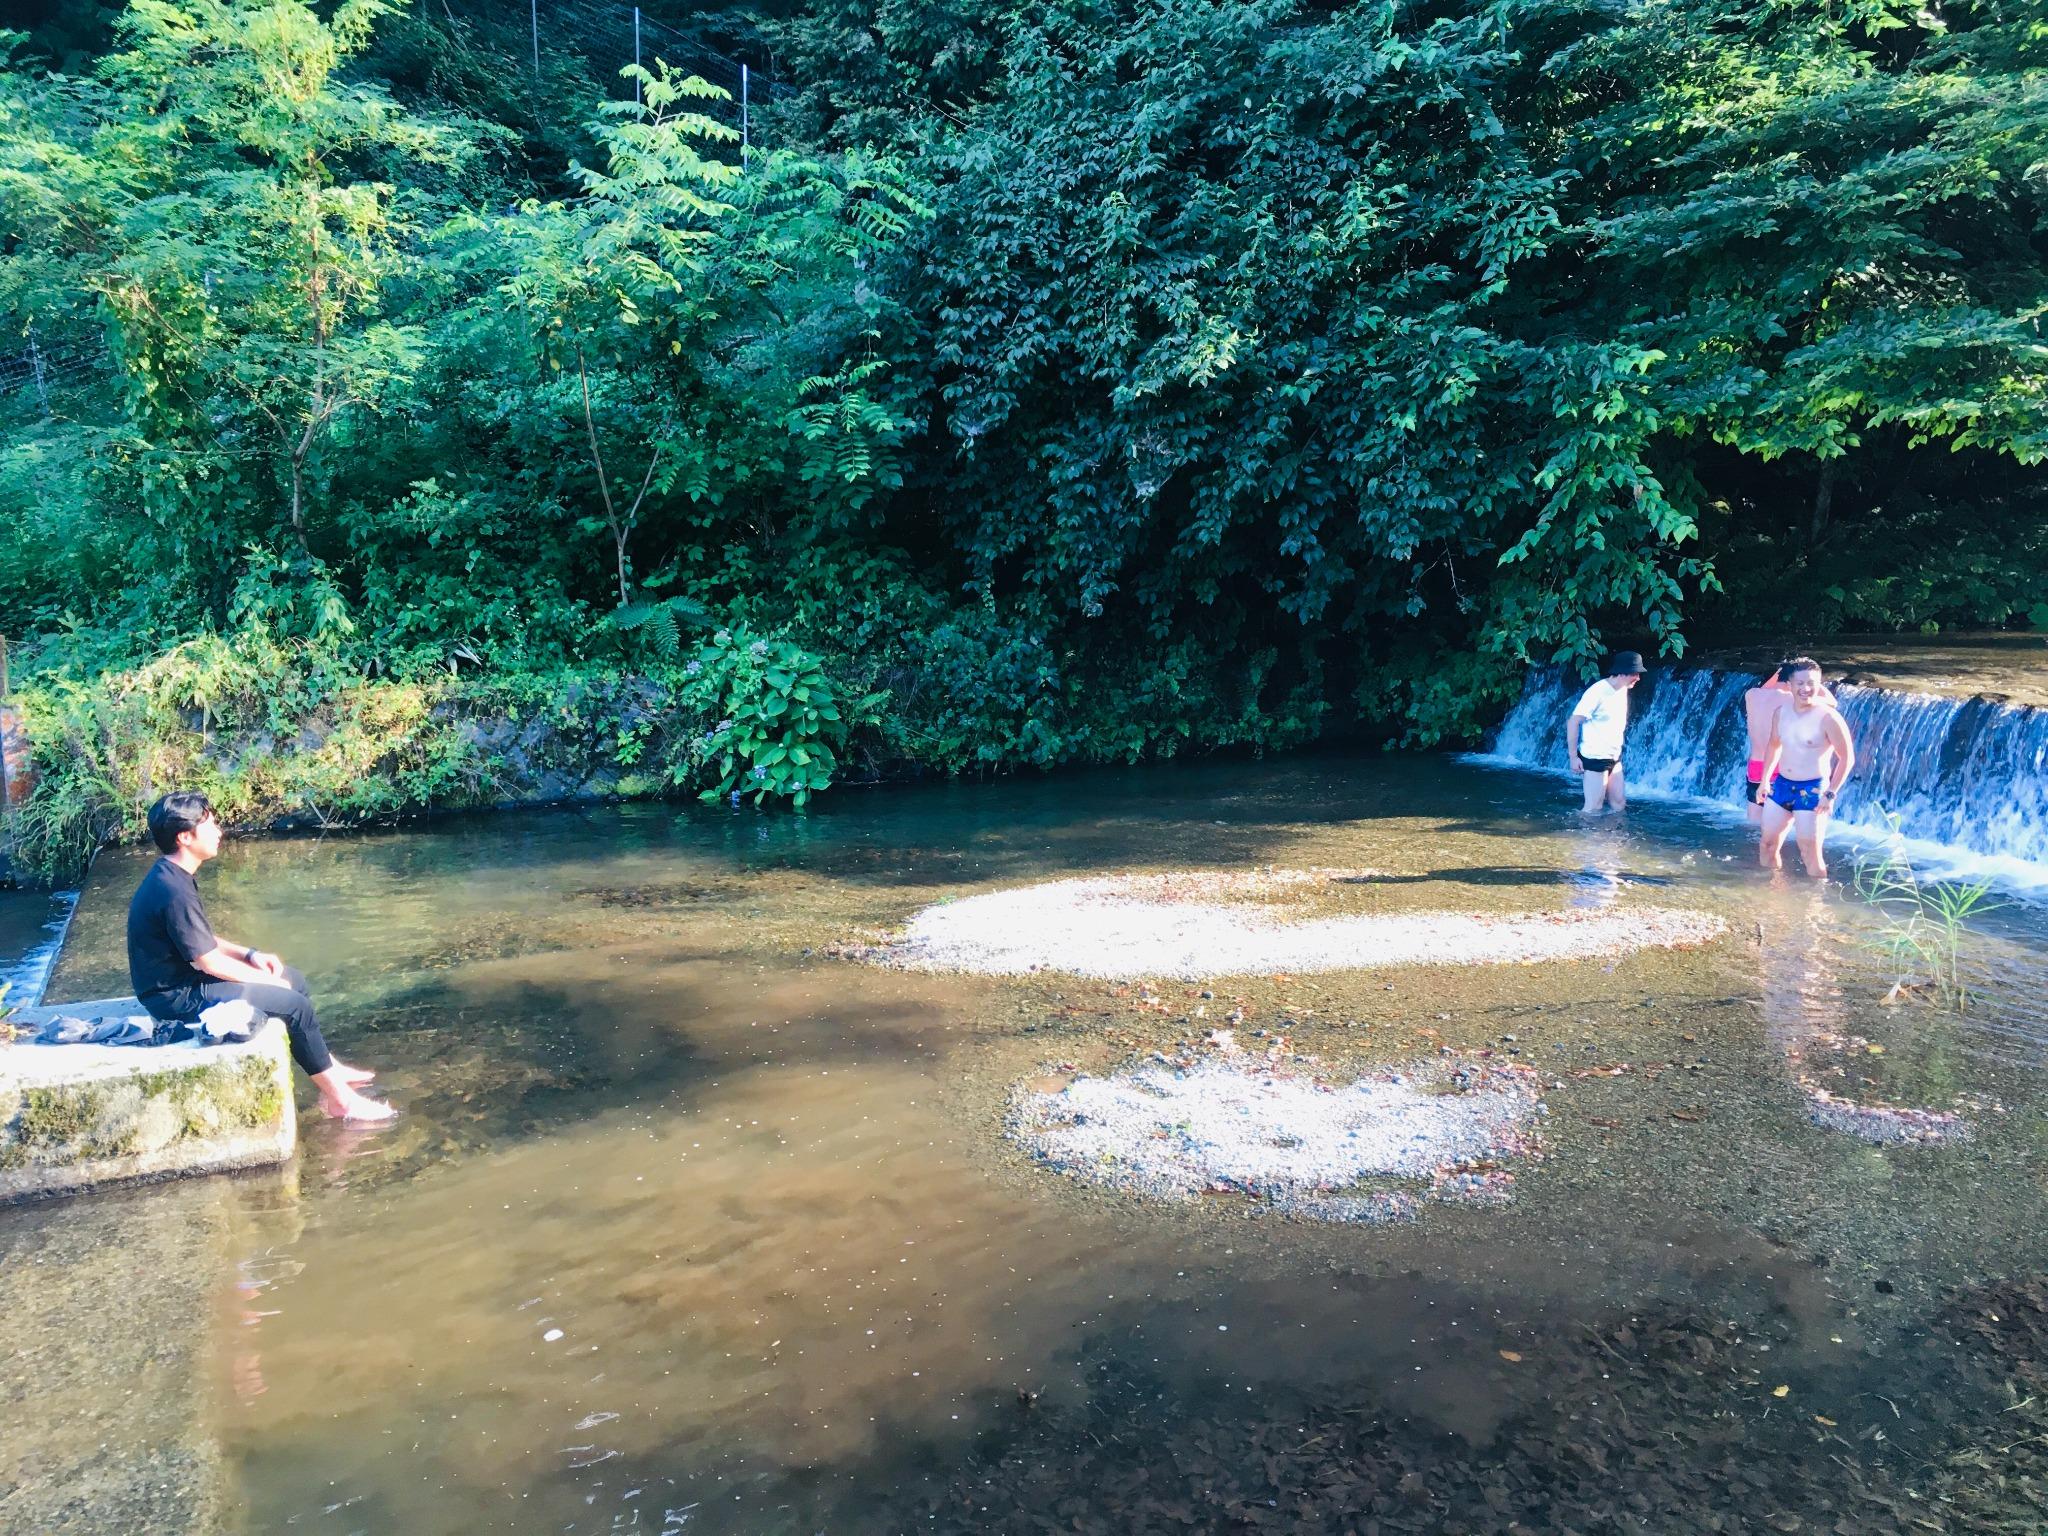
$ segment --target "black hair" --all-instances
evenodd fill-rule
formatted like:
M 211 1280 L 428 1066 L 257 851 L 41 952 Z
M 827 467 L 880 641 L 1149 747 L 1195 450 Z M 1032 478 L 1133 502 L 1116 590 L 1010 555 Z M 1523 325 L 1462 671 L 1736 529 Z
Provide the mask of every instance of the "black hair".
M 1800 656 L 1785 661 L 1780 668 L 1781 675 L 1787 682 L 1797 671 L 1812 670 L 1819 673 L 1823 670 L 1818 662 L 1810 657 Z
M 196 829 L 214 811 L 206 795 L 195 791 L 181 790 L 165 794 L 152 805 L 147 814 L 147 823 L 152 839 L 160 851 L 166 854 L 176 852 L 179 834 Z

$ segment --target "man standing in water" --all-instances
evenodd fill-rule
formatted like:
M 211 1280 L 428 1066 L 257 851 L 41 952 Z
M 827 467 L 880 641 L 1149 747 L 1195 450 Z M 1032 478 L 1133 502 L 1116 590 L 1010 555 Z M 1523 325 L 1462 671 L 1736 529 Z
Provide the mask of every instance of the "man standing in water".
M 1640 654 L 1633 652 L 1618 652 L 1607 676 L 1587 688 L 1567 721 L 1568 760 L 1572 772 L 1581 775 L 1584 794 L 1583 813 L 1598 813 L 1604 805 L 1618 811 L 1625 807 L 1625 786 L 1621 757 L 1628 715 L 1628 694 L 1645 670 Z
M 1777 709 L 1791 698 L 1790 675 L 1794 662 L 1782 663 L 1758 685 L 1745 691 L 1744 702 L 1749 752 L 1746 774 L 1747 815 L 1752 824 L 1760 823 L 1769 782 L 1763 771 L 1773 722 Z M 1834 695 L 1823 686 L 1819 695 L 1822 702 L 1830 706 L 1836 703 Z
M 1782 848 L 1788 829 L 1794 828 L 1808 875 L 1818 880 L 1826 877 L 1823 846 L 1826 820 L 1832 813 L 1840 790 L 1854 767 L 1855 755 L 1851 732 L 1824 686 L 1819 664 L 1804 656 L 1786 664 L 1783 670 L 1792 695 L 1772 715 L 1761 778 L 1770 787 L 1761 817 L 1760 864 L 1773 870 L 1782 867 Z
M 246 1001 L 258 1015 L 284 1019 L 293 1057 L 318 1090 L 322 1110 L 331 1117 L 363 1122 L 391 1119 L 395 1110 L 357 1091 L 375 1075 L 334 1060 L 323 1039 L 305 977 L 275 955 L 219 939 L 211 929 L 194 877 L 201 866 L 218 854 L 223 831 L 204 794 L 178 790 L 160 798 L 147 812 L 150 834 L 163 856 L 151 867 L 132 898 L 128 916 L 127 945 L 131 981 L 144 1008 L 160 1022 L 189 1023 L 217 1002 Z

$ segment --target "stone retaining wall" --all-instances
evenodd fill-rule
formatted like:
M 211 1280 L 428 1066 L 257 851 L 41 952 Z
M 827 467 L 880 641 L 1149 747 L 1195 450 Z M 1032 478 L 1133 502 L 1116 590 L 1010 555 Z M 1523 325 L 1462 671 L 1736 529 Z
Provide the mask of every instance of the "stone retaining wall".
M 290 1058 L 282 1025 L 273 1021 L 255 1039 L 240 1045 L 105 1046 L 12 1044 L 0 1048 L 0 1202 L 46 1197 L 134 1181 L 269 1166 L 288 1160 L 297 1142 Z M 141 1012 L 131 998 L 20 1011 L 13 1022 L 33 1027 L 58 1014 L 99 1019 Z

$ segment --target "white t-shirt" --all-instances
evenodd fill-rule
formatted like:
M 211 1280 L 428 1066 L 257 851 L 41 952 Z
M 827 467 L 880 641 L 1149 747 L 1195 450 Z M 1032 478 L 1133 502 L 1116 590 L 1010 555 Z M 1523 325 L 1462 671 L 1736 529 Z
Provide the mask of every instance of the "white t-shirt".
M 1572 712 L 1573 716 L 1584 720 L 1579 739 L 1579 749 L 1582 757 L 1618 759 L 1621 754 L 1628 713 L 1628 690 L 1613 687 L 1603 678 L 1587 688 Z

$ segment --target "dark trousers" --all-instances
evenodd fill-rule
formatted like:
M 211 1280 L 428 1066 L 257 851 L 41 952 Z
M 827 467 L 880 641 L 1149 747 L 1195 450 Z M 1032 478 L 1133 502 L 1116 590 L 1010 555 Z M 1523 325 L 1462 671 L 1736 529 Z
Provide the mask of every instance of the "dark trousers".
M 192 1022 L 209 1006 L 226 1001 L 245 1000 L 259 1013 L 284 1019 L 293 1058 L 310 1077 L 330 1070 L 333 1062 L 319 1027 L 307 980 L 296 968 L 286 967 L 278 984 L 252 984 L 216 980 L 149 995 L 141 1000 L 152 1017 L 165 1021 Z

